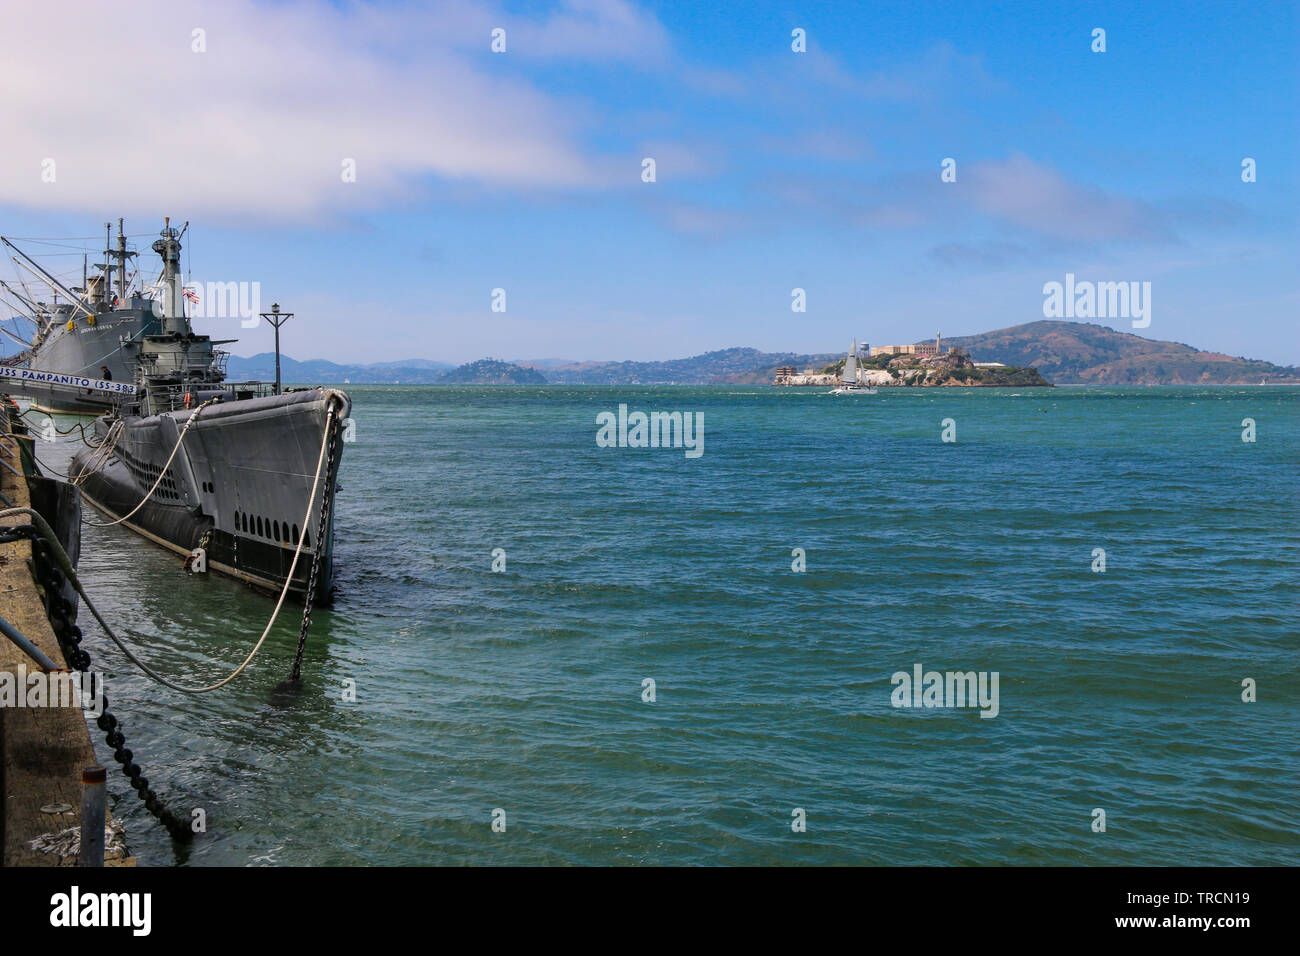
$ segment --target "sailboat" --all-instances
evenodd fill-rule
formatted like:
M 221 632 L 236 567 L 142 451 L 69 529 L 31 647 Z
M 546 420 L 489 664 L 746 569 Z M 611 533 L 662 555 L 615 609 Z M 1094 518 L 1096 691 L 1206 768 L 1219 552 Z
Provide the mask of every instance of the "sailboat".
M 839 385 L 829 393 L 834 395 L 853 394 L 876 394 L 876 388 L 863 381 L 863 372 L 858 360 L 858 348 L 856 338 L 846 358 Z

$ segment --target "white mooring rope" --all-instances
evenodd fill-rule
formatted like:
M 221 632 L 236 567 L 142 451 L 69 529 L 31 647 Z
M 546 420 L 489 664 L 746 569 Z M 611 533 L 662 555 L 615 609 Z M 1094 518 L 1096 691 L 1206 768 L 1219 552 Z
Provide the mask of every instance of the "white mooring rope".
M 215 397 L 199 405 L 187 420 L 168 458 L 153 485 L 137 505 L 128 514 L 106 523 L 86 521 L 90 525 L 98 527 L 108 527 L 125 521 L 136 513 L 153 494 L 165 476 L 180 447 L 187 432 L 197 419 L 203 408 L 218 401 Z M 119 432 L 107 454 L 101 459 L 95 471 L 100 470 L 107 465 L 125 428 L 122 422 L 118 419 Z M 85 468 L 78 473 L 76 483 L 80 484 L 87 475 Z
M 242 663 L 228 676 L 217 683 L 200 687 L 189 687 L 177 684 L 163 677 L 135 656 L 110 628 L 86 593 L 66 552 L 44 518 L 32 508 L 13 508 L 0 511 L 0 519 L 25 514 L 33 517 L 35 526 L 51 544 L 62 568 L 94 617 L 110 638 L 134 664 L 150 677 L 166 686 L 183 693 L 196 694 L 213 691 L 229 683 L 243 671 L 258 653 L 276 620 L 292 582 L 292 577 L 302 551 L 306 535 L 300 536 L 285 583 L 270 619 L 256 644 Z M 330 406 L 328 410 L 320 452 L 303 525 L 304 529 L 308 527 L 323 467 L 335 410 Z M 324 541 L 317 541 L 317 548 L 324 548 Z

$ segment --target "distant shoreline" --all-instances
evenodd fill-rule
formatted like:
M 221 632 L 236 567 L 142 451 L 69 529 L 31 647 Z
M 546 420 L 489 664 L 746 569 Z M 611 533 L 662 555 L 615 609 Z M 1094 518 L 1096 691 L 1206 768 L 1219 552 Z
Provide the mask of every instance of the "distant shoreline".
M 1052 385 L 1134 385 L 1265 384 L 1300 384 L 1300 368 L 1201 350 L 1181 343 L 1144 338 L 1093 323 L 1041 320 L 970 336 L 944 337 L 943 344 L 961 349 L 978 364 L 997 363 L 1008 367 L 1033 368 Z M 775 353 L 737 346 L 678 359 L 655 361 L 573 361 L 561 359 L 514 360 L 484 359 L 462 365 L 418 359 L 363 365 L 340 364 L 322 360 L 298 361 L 282 355 L 284 379 L 379 384 L 435 384 L 441 377 L 473 376 L 476 369 L 497 377 L 524 380 L 536 375 L 556 384 L 617 384 L 635 380 L 665 384 L 722 384 L 752 385 L 772 382 L 780 368 L 792 368 L 799 374 L 816 373 L 844 358 L 845 352 Z M 274 354 L 264 352 L 249 358 L 230 356 L 229 377 L 236 380 L 268 380 L 274 376 Z
M 346 389 L 357 388 L 447 388 L 464 387 L 514 389 L 537 388 L 599 388 L 603 389 L 648 388 L 771 389 L 775 391 L 815 392 L 832 386 L 803 385 L 793 386 L 765 383 L 688 383 L 672 382 L 650 383 L 598 383 L 552 382 L 528 384 L 500 383 L 372 382 L 351 383 L 331 380 L 319 380 L 311 382 L 284 382 L 285 388 L 310 388 L 324 386 Z M 1048 383 L 1054 389 L 1151 389 L 1300 387 L 1300 381 L 1265 383 L 1169 383 L 1147 384 L 1072 383 Z M 887 391 L 925 393 L 941 390 L 957 391 L 973 388 L 1002 389 L 1042 388 L 1044 386 L 991 384 L 982 383 L 977 385 L 955 386 L 879 386 Z

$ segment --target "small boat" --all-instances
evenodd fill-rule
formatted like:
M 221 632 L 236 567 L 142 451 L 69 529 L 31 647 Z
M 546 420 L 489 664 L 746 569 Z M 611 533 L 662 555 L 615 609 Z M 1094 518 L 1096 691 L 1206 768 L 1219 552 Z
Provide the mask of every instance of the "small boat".
M 863 381 L 862 369 L 859 363 L 858 354 L 858 347 L 855 339 L 846 359 L 839 385 L 828 394 L 835 395 L 869 395 L 876 394 L 876 388 Z

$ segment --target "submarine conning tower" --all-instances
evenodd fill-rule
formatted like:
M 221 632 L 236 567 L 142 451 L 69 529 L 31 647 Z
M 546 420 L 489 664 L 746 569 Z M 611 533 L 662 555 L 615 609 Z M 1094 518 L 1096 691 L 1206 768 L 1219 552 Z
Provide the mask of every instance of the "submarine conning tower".
M 189 324 L 180 305 L 182 297 L 182 278 L 179 261 L 182 246 L 179 240 L 181 232 L 170 226 L 170 217 L 167 217 L 159 239 L 152 244 L 152 249 L 162 258 L 164 266 L 163 278 L 165 295 L 164 302 L 165 315 L 161 319 L 163 332 L 183 334 L 190 332 Z

